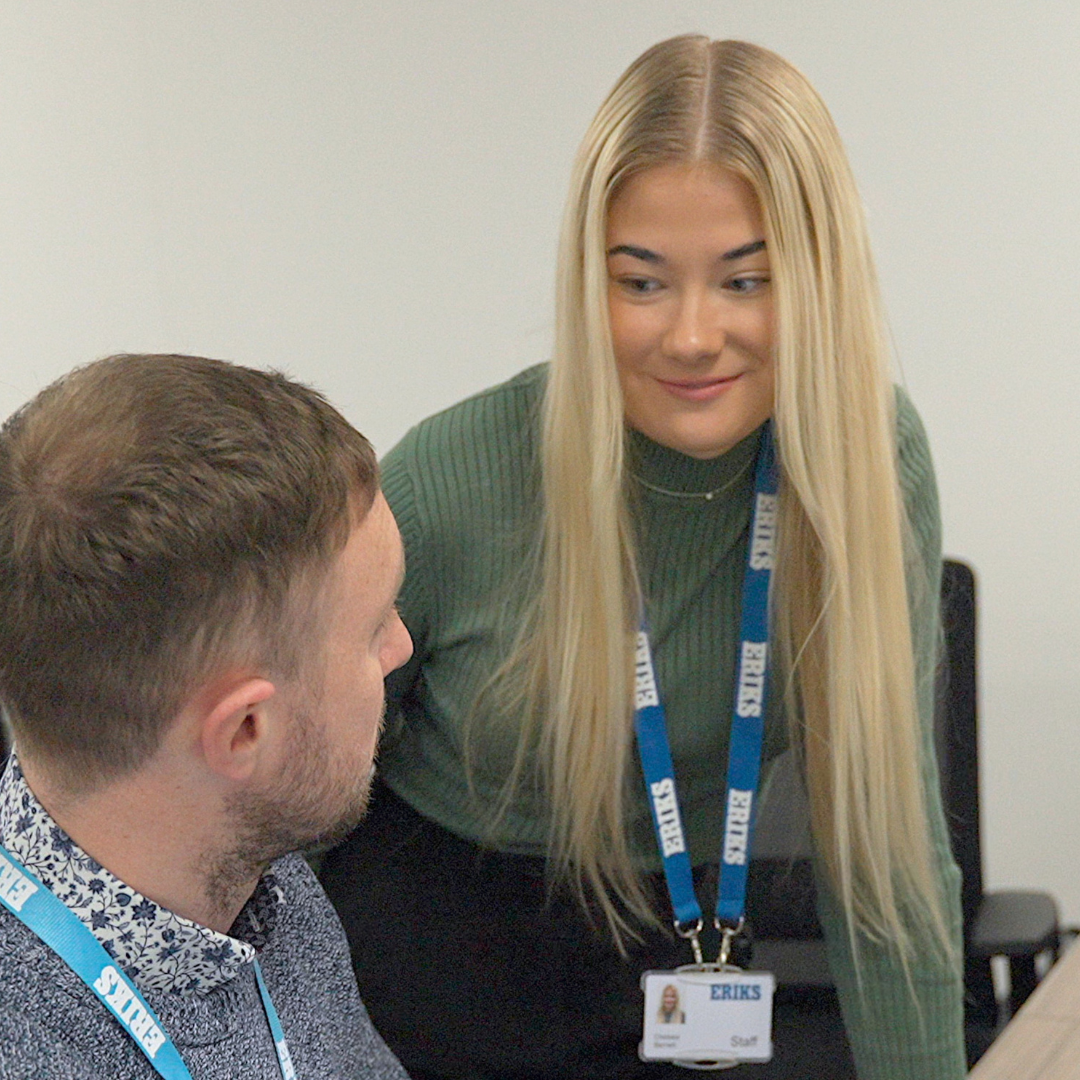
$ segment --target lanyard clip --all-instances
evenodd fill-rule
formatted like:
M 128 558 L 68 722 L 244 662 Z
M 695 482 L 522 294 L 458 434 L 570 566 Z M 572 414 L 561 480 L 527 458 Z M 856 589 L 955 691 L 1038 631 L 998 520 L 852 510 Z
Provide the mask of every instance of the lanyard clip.
M 717 963 L 721 967 L 728 966 L 733 941 L 743 930 L 745 923 L 745 917 L 740 917 L 737 923 L 733 926 L 722 924 L 718 916 L 715 920 L 715 925 L 721 934 L 721 940 Z
M 673 924 L 676 932 L 679 936 L 690 941 L 696 965 L 702 965 L 703 957 L 699 936 L 703 928 L 703 919 L 699 917 L 694 924 L 688 923 L 684 926 L 676 919 Z

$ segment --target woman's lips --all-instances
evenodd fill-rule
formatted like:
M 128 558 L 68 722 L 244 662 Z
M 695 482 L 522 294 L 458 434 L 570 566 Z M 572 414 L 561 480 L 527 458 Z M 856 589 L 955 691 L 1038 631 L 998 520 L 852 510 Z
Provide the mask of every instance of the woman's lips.
M 736 375 L 728 377 L 700 380 L 690 380 L 670 381 L 662 379 L 657 380 L 664 389 L 674 396 L 684 400 L 695 402 L 705 402 L 713 400 L 725 392 L 740 376 Z

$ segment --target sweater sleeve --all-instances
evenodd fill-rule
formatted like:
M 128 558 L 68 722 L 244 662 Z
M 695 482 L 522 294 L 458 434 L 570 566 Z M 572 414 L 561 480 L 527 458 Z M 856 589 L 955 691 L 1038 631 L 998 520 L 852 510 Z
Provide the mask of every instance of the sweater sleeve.
M 942 806 L 934 747 L 934 676 L 940 636 L 939 609 L 941 530 L 937 492 L 927 439 L 920 419 L 905 394 L 898 390 L 896 420 L 901 483 L 917 564 L 926 583 L 927 595 L 913 599 L 913 631 L 918 677 L 917 691 L 922 729 L 923 775 L 931 833 L 932 855 L 941 883 L 946 917 L 955 949 L 956 962 L 949 962 L 927 947 L 918 953 L 907 974 L 891 947 L 858 938 L 858 964 L 853 954 L 847 924 L 840 905 L 828 887 L 822 867 L 817 865 L 819 915 L 825 932 L 829 958 L 860 1080 L 957 1080 L 967 1074 L 964 1051 L 961 965 L 962 943 L 959 871 L 952 858 Z

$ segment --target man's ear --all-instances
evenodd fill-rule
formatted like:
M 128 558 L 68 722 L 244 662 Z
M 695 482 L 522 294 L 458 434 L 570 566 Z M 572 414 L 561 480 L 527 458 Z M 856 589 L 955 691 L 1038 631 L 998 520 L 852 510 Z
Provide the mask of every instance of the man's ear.
M 212 696 L 204 705 L 200 725 L 200 744 L 207 767 L 230 781 L 245 782 L 258 768 L 260 755 L 264 753 L 271 735 L 267 704 L 276 694 L 275 686 L 265 678 L 249 677 L 231 684 Z

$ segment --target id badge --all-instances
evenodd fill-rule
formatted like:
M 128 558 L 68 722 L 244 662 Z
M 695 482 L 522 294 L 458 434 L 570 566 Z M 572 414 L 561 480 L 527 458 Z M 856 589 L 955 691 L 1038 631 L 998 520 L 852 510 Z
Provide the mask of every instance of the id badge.
M 644 1061 L 670 1061 L 693 1068 L 725 1068 L 744 1062 L 766 1062 L 772 1057 L 771 1024 L 775 979 L 771 973 L 746 971 L 728 966 L 722 968 L 717 965 L 691 965 L 671 971 L 653 971 L 644 973 L 640 982 L 645 996 L 643 1034 L 638 1054 Z

